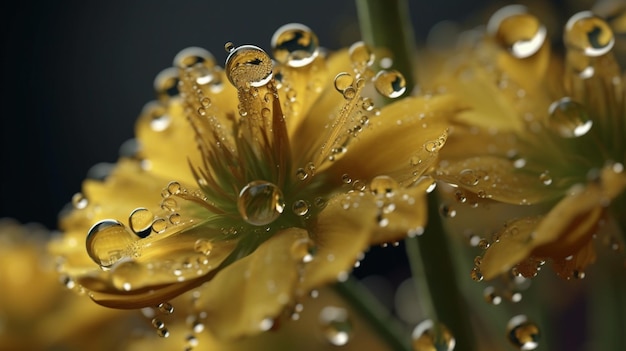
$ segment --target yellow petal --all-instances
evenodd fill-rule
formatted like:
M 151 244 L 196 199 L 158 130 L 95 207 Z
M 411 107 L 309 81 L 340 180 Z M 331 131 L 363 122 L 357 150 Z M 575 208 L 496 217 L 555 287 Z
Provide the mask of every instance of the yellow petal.
M 259 333 L 272 327 L 274 318 L 278 316 L 288 304 L 293 302 L 293 292 L 298 279 L 299 262 L 289 253 L 294 245 L 298 245 L 299 241 L 308 238 L 308 234 L 305 230 L 296 228 L 289 228 L 275 234 L 256 249 L 252 254 L 238 260 L 218 273 L 212 281 L 201 287 L 198 302 L 207 314 L 207 323 L 211 331 L 219 338 L 230 339 Z
M 388 175 L 393 177 L 404 185 L 409 185 L 418 179 L 424 172 L 430 168 L 436 159 L 438 150 L 444 145 L 447 135 L 446 116 L 458 112 L 460 107 L 455 98 L 448 95 L 439 95 L 431 97 L 410 97 L 395 102 L 383 108 L 379 116 L 371 119 L 370 124 L 358 137 L 349 144 L 346 154 L 334 163 L 328 171 L 334 175 L 333 179 L 341 180 L 342 174 L 348 174 L 354 179 L 369 180 L 378 175 Z
M 583 278 L 584 270 L 587 266 L 595 262 L 596 258 L 596 254 L 593 240 L 589 240 L 580 250 L 570 256 L 553 260 L 553 268 L 558 275 L 564 279 L 575 278 Z
M 487 198 L 513 204 L 533 204 L 551 199 L 560 194 L 559 189 L 552 189 L 543 184 L 538 175 L 515 168 L 513 162 L 505 158 L 490 156 L 478 156 L 455 162 L 449 162 L 438 169 L 436 178 L 470 191 L 482 198 Z
M 341 276 L 349 273 L 359 257 L 369 245 L 372 233 L 376 226 L 376 216 L 377 210 L 371 195 L 356 192 L 336 196 L 330 200 L 324 210 L 320 213 L 312 230 L 312 235 L 316 248 L 314 259 L 305 265 L 303 279 L 299 293 L 304 294 L 313 289 L 329 282 L 336 282 Z

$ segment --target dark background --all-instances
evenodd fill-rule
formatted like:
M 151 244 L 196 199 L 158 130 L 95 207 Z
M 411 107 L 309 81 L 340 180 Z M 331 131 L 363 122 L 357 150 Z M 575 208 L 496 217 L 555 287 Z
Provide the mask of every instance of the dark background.
M 304 23 L 316 32 L 322 45 L 330 49 L 340 48 L 360 39 L 354 1 L 329 0 L 303 1 L 131 1 L 26 1 L 4 2 L 0 5 L 1 45 L 1 140 L 0 217 L 11 217 L 23 222 L 38 222 L 53 230 L 56 226 L 58 213 L 77 191 L 90 166 L 100 162 L 116 162 L 120 144 L 133 136 L 135 120 L 144 104 L 154 98 L 152 83 L 157 73 L 170 65 L 176 53 L 187 46 L 201 46 L 211 51 L 219 62 L 225 59 L 224 42 L 231 41 L 237 44 L 253 43 L 269 50 L 270 37 L 280 25 L 292 22 Z M 409 1 L 417 42 L 423 42 L 429 29 L 440 20 L 483 20 L 494 9 L 507 2 L 487 0 L 441 0 L 437 1 Z

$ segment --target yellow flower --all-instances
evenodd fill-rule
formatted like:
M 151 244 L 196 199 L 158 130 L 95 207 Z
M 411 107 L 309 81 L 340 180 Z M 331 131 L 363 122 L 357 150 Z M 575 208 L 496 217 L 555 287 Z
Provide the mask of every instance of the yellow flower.
M 139 308 L 162 305 L 188 291 L 194 308 L 207 316 L 207 326 L 217 337 L 228 338 L 258 333 L 271 328 L 283 311 L 311 290 L 323 284 L 344 279 L 370 245 L 392 241 L 420 233 L 425 221 L 424 196 L 434 181 L 424 174 L 431 169 L 448 133 L 442 115 L 455 112 L 458 107 L 450 96 L 427 96 L 402 99 L 381 109 L 374 107 L 375 90 L 388 97 L 400 96 L 405 90 L 402 76 L 394 71 L 373 72 L 374 55 L 362 42 L 329 56 L 319 47 L 315 34 L 304 25 L 292 24 L 281 27 L 272 38 L 273 61 L 265 51 L 253 45 L 226 45 L 228 55 L 224 69 L 216 65 L 212 53 L 194 47 L 183 50 L 174 59 L 174 68 L 164 70 L 154 81 L 159 100 L 147 104 L 137 123 L 138 151 L 122 157 L 104 180 L 86 179 L 82 193 L 74 196 L 74 208 L 59 221 L 63 236 L 49 245 L 52 252 L 63 258 L 59 268 L 99 304 L 116 308 Z
M 519 205 L 539 205 L 541 214 L 512 219 L 497 234 L 476 268 L 474 277 L 491 279 L 510 270 L 527 277 L 534 276 L 545 261 L 552 260 L 557 273 L 564 278 L 583 277 L 585 267 L 595 260 L 595 252 L 592 239 L 602 225 L 610 229 L 609 221 L 618 220 L 623 231 L 625 223 L 624 219 L 626 175 L 623 169 L 626 161 L 626 78 L 613 54 L 616 33 L 624 36 L 625 28 L 614 26 L 615 33 L 603 18 L 588 11 L 577 13 L 570 18 L 563 30 L 564 55 L 559 54 L 558 46 L 551 46 L 546 28 L 522 5 L 510 5 L 494 13 L 486 27 L 486 32 L 481 34 L 463 48 L 457 59 L 444 65 L 444 72 L 452 72 L 437 82 L 447 91 L 459 95 L 471 108 L 456 119 L 447 144 L 442 152 L 437 178 L 456 187 L 455 196 L 459 202 L 476 205 L 481 201 L 496 201 Z M 621 18 L 611 17 L 614 24 L 622 23 L 625 15 L 622 11 Z

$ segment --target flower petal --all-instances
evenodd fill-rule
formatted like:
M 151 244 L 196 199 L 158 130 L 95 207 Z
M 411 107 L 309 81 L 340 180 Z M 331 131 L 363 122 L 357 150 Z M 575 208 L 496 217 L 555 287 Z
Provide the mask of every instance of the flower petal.
M 305 230 L 296 228 L 289 228 L 275 234 L 261 245 L 251 254 L 236 261 L 218 273 L 210 283 L 201 287 L 198 302 L 203 307 L 207 314 L 207 323 L 212 332 L 219 338 L 226 338 L 230 339 L 259 333 L 270 328 L 273 323 L 273 319 L 281 313 L 286 305 L 292 303 L 293 292 L 298 280 L 298 272 L 299 262 L 288 254 L 294 245 L 298 245 L 299 241 L 308 238 L 308 234 Z

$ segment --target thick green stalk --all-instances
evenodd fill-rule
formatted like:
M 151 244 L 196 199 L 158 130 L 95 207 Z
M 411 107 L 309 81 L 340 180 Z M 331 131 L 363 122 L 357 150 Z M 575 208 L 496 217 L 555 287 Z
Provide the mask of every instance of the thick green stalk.
M 442 225 L 438 210 L 438 204 L 432 195 L 429 199 L 429 219 L 426 232 L 422 236 L 406 239 L 407 254 L 410 261 L 416 284 L 427 287 L 428 291 L 427 298 L 430 298 L 434 315 L 426 316 L 446 325 L 456 339 L 455 351 L 471 351 L 476 350 L 476 342 L 470 318 L 470 311 L 461 293 L 461 289 L 457 281 L 456 271 L 447 236 Z
M 397 70 L 402 73 L 406 81 L 407 93 L 410 93 L 415 84 L 416 77 L 415 74 L 415 45 L 414 34 L 409 15 L 409 8 L 407 0 L 356 0 L 356 5 L 359 21 L 362 39 L 369 46 L 375 48 L 385 48 L 389 50 L 393 61 L 392 68 Z
M 401 325 L 393 318 L 388 310 L 373 296 L 369 292 L 366 288 L 353 278 L 351 278 L 346 281 L 335 285 L 335 291 L 359 313 L 359 315 L 367 321 L 372 329 L 387 343 L 391 350 L 398 351 L 410 351 L 409 337 L 404 333 Z

